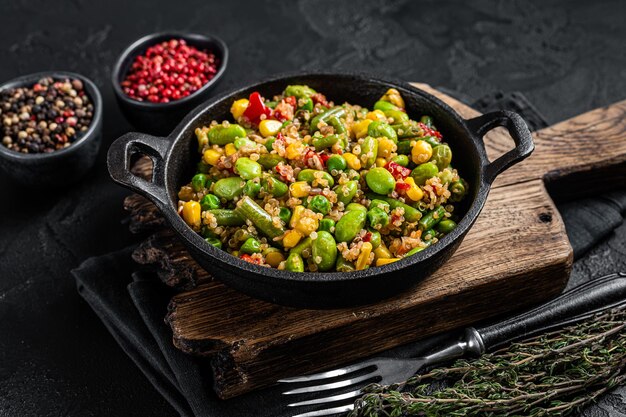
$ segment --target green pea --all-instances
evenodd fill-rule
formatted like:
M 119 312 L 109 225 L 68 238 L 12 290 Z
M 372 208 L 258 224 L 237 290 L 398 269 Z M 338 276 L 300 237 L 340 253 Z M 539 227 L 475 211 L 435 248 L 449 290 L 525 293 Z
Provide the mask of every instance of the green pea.
M 336 144 L 339 140 L 339 136 L 336 134 L 332 134 L 325 136 L 315 134 L 312 139 L 312 143 L 316 150 L 320 151 L 326 148 L 329 148 Z
M 380 121 L 374 121 L 368 125 L 368 135 L 376 138 L 381 137 L 385 137 L 391 140 L 395 143 L 399 140 L 396 132 L 388 123 Z
M 370 209 L 367 213 L 367 219 L 370 226 L 374 229 L 379 230 L 389 224 L 389 216 L 383 209 L 376 207 Z
M 235 172 L 242 178 L 247 180 L 251 180 L 255 178 L 259 178 L 263 171 L 263 167 L 257 162 L 250 159 L 246 157 L 241 157 L 236 160 L 235 165 Z
M 452 182 L 449 186 L 449 190 L 451 193 L 449 200 L 451 202 L 458 202 L 462 200 L 467 193 L 468 189 L 467 183 L 462 178 L 458 181 Z
M 287 97 L 294 96 L 297 98 L 308 98 L 317 93 L 315 90 L 306 85 L 288 85 L 283 92 L 283 96 Z
M 245 224 L 244 219 L 240 216 L 233 210 L 227 209 L 212 209 L 207 211 L 215 217 L 218 226 L 240 226 Z
M 425 115 L 420 118 L 420 122 L 431 128 L 433 127 L 433 120 L 430 116 L 426 115 Z
M 206 242 L 215 247 L 219 249 L 223 248 L 222 247 L 222 242 L 217 238 L 213 237 L 209 237 L 205 239 Z
M 288 192 L 288 186 L 283 182 L 271 176 L 266 178 L 262 182 L 262 188 L 267 192 L 271 194 L 276 197 L 281 197 Z
M 384 168 L 380 167 L 376 167 L 371 169 L 366 175 L 366 182 L 369 188 L 374 192 L 378 194 L 385 195 L 391 193 L 394 189 L 396 184 L 395 180 L 393 176 L 389 171 Z
M 276 140 L 277 139 L 273 136 L 271 136 L 267 138 L 264 144 L 269 153 L 270 152 L 273 150 L 273 144 Z
M 241 126 L 237 124 L 230 124 L 227 128 L 222 125 L 218 125 L 213 127 L 209 130 L 207 134 L 210 144 L 214 145 L 214 144 L 222 146 L 234 142 L 236 138 L 242 138 L 247 136 L 245 129 Z
M 458 225 L 453 220 L 447 219 L 443 219 L 445 220 L 441 220 L 436 226 L 436 229 L 440 232 L 446 234 L 450 233 Z
M 350 272 L 355 271 L 355 267 L 353 263 L 348 261 L 340 255 L 338 255 L 337 258 L 335 266 L 335 270 L 338 272 Z
M 389 212 L 391 208 L 389 203 L 383 200 L 378 199 L 374 199 L 370 201 L 370 205 L 369 208 L 371 209 L 377 207 L 381 209 L 386 212 Z
M 290 252 L 290 253 L 286 260 L 285 265 L 285 270 L 292 272 L 304 272 L 304 262 L 301 256 L 296 253 Z
M 281 207 L 279 211 L 278 217 L 286 224 L 288 224 L 291 218 L 292 214 L 291 210 L 289 208 L 285 207 Z
M 372 248 L 375 249 L 379 247 L 382 241 L 382 238 L 381 233 L 375 230 L 368 230 L 371 235 L 370 240 L 371 245 L 372 243 Z
M 335 236 L 339 242 L 351 242 L 362 229 L 365 225 L 366 219 L 366 212 L 361 210 L 354 210 L 346 212 L 336 224 Z
M 315 195 L 310 201 L 307 207 L 314 211 L 325 215 L 329 212 L 331 208 L 331 204 L 325 196 L 321 195 Z
M 205 174 L 199 173 L 193 176 L 191 183 L 192 183 L 192 188 L 197 192 L 198 192 L 204 189 L 207 181 L 207 177 Z
M 442 144 L 433 148 L 433 153 L 430 161 L 436 164 L 440 170 L 444 169 L 449 166 L 452 159 L 452 152 L 450 148 L 447 144 Z
M 205 195 L 204 195 L 200 202 L 202 211 L 203 210 L 208 210 L 220 208 L 220 199 L 215 195 L 211 194 L 207 194 Z
M 239 177 L 229 177 L 218 180 L 215 184 L 214 183 L 213 192 L 217 197 L 222 198 L 228 200 L 232 200 L 242 194 L 245 181 Z
M 333 233 L 334 231 L 335 226 L 335 222 L 333 219 L 327 218 L 323 218 L 325 219 L 320 220 L 318 230 L 325 231 Z
M 256 142 L 255 142 L 251 140 L 246 137 L 239 137 L 241 138 L 236 138 L 233 143 L 236 149 L 238 150 L 242 148 L 242 147 L 246 147 L 251 148 L 256 146 Z
M 317 234 L 317 238 L 312 241 L 312 257 L 313 261 L 317 266 L 319 271 L 327 271 L 331 269 L 335 266 L 337 255 L 337 244 L 331 233 L 324 231 L 319 231 Z
M 393 119 L 393 123 L 401 123 L 409 120 L 409 117 L 406 112 L 405 112 L 398 110 L 388 110 L 383 112 L 387 118 L 389 118 Z
M 243 194 L 248 196 L 254 198 L 258 195 L 261 190 L 261 184 L 258 182 L 252 180 L 248 180 L 244 186 L 243 193 Z
M 434 177 L 438 174 L 439 170 L 436 164 L 432 162 L 427 162 L 417 166 L 410 174 L 413 179 L 418 186 L 424 185 L 427 179 Z
M 400 108 L 389 102 L 380 100 L 374 104 L 374 110 L 379 110 L 384 111 L 382 112 L 393 110 L 398 111 L 402 110 Z
M 445 218 L 446 211 L 444 207 L 439 206 L 427 213 L 419 220 L 418 225 L 421 231 L 425 231 L 431 229 L 441 221 Z
M 409 160 L 408 156 L 403 154 L 399 154 L 392 158 L 391 160 L 401 166 L 406 167 L 408 166 L 410 161 Z
M 275 168 L 280 162 L 285 162 L 284 158 L 276 154 L 270 154 L 263 154 L 259 156 L 258 162 L 261 166 L 267 170 L 271 170 Z
M 356 210 L 365 212 L 366 213 L 368 211 L 366 207 L 364 205 L 357 203 L 349 203 L 345 208 L 345 212 Z
M 306 98 L 301 99 L 303 104 L 299 105 L 298 110 L 302 111 L 306 111 L 310 112 L 313 111 L 314 105 L 313 100 L 310 98 L 306 97 Z
M 358 185 L 357 181 L 351 180 L 353 181 L 349 181 L 342 185 L 338 185 L 334 190 L 337 195 L 337 200 L 347 206 L 350 203 L 357 193 L 358 189 Z
M 305 181 L 312 185 L 326 186 L 331 187 L 334 185 L 334 180 L 328 172 L 311 169 L 304 169 L 298 174 L 297 179 L 299 181 Z M 320 179 L 323 182 L 327 182 L 327 184 L 320 183 Z
M 332 174 L 334 170 L 338 173 L 345 170 L 347 167 L 347 162 L 343 156 L 336 154 L 332 154 L 326 162 L 326 167 Z
M 260 253 L 261 251 L 260 247 L 260 243 L 257 239 L 250 237 L 242 244 L 240 248 L 240 252 L 248 254 Z
M 364 168 L 368 168 L 374 165 L 377 156 L 378 150 L 378 140 L 372 136 L 368 136 L 363 139 L 361 146 L 361 151 L 360 158 L 363 163 L 364 161 Z M 363 159 L 365 156 L 365 162 Z

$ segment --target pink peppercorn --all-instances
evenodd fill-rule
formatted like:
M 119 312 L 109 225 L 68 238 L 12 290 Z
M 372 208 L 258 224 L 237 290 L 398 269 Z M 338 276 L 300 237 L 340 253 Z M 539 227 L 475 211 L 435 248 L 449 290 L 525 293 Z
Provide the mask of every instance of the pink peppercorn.
M 213 53 L 201 50 L 189 45 L 182 39 L 172 39 L 150 47 L 146 51 L 144 55 L 137 56 L 121 84 L 124 93 L 134 100 L 158 103 L 165 103 L 186 97 L 199 89 L 213 78 L 217 72 L 218 61 Z

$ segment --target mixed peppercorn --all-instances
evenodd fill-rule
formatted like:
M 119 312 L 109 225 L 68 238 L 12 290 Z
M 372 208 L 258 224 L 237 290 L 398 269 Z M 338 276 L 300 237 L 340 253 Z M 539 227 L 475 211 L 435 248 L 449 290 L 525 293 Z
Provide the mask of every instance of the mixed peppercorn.
M 199 89 L 208 82 L 216 75 L 218 63 L 214 54 L 208 51 L 200 50 L 190 45 L 183 39 L 171 39 L 148 48 L 144 54 L 136 57 L 124 79 L 121 83 L 124 93 L 134 100 L 156 103 L 165 103 L 181 99 L 188 96 Z
M 294 272 L 315 271 L 353 271 L 394 262 L 423 250 L 456 227 L 454 205 L 466 196 L 468 185 L 451 165 L 452 152 L 428 115 L 418 121 L 410 120 L 400 93 L 392 88 L 374 104 L 372 111 L 360 106 L 346 103 L 337 107 L 323 95 L 305 85 L 289 85 L 280 96 L 267 101 L 257 92 L 233 102 L 231 112 L 235 123 L 213 121 L 210 125 L 196 129 L 199 151 L 202 157 L 197 174 L 179 192 L 179 212 L 187 224 L 204 237 L 207 242 L 249 262 Z
M 55 80 L 48 77 L 40 80 L 32 86 L 6 89 L 0 92 L 0 120 L 2 124 L 2 144 L 12 150 L 24 153 L 47 153 L 68 147 L 77 140 L 87 131 L 92 121 L 94 109 L 89 97 L 85 92 L 82 81 L 78 79 L 69 79 Z

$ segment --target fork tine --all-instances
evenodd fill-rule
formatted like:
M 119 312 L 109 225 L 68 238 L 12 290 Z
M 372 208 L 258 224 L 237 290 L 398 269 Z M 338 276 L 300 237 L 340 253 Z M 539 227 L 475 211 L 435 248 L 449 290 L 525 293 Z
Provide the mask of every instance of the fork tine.
M 361 370 L 374 365 L 371 361 L 366 361 L 353 365 L 329 371 L 319 373 L 296 377 L 286 378 L 280 380 L 277 382 L 284 383 L 290 383 L 307 382 L 317 380 L 325 379 L 343 375 Z
M 354 404 L 343 406 L 327 409 L 320 410 L 299 414 L 292 416 L 293 417 L 314 417 L 331 415 L 335 414 L 339 414 L 351 411 L 354 409 Z
M 337 395 L 321 398 L 310 400 L 294 403 L 288 404 L 288 407 L 295 407 L 311 405 L 327 403 L 348 399 L 351 399 L 359 396 L 363 393 L 362 390 L 353 391 L 343 394 Z
M 304 387 L 288 391 L 283 393 L 283 395 L 288 395 L 321 391 L 339 388 L 346 387 L 362 382 L 363 382 L 376 376 L 374 372 L 370 372 L 370 373 L 351 379 L 344 380 L 332 383 L 325 384 L 313 386 Z

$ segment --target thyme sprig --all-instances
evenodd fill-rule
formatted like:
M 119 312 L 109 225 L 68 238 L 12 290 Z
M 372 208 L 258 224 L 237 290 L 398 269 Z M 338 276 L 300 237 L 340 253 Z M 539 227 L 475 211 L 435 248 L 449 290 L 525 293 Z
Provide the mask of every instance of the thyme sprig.
M 512 344 L 507 347 L 473 360 L 458 360 L 446 367 L 439 367 L 411 378 L 406 383 L 389 386 L 371 385 L 366 389 L 366 394 L 356 402 L 355 409 L 349 417 L 456 416 L 486 416 L 493 417 L 519 415 L 536 417 L 553 416 L 563 416 L 581 409 L 609 390 L 626 382 L 626 310 L 613 310 L 571 326 Z

